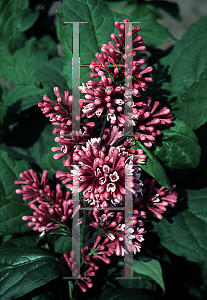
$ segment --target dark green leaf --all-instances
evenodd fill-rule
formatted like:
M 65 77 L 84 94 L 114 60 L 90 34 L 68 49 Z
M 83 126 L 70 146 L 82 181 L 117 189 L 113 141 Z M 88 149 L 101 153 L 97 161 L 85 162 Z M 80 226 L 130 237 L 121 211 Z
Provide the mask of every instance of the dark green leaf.
M 160 161 L 164 163 L 166 167 L 177 170 L 184 169 L 193 168 L 197 167 L 200 161 L 201 150 L 196 136 L 191 129 L 178 119 L 175 119 L 173 122 L 174 126 L 170 126 L 170 128 L 162 131 L 163 134 L 162 139 L 162 146 L 156 146 L 154 153 Z
M 30 166 L 24 161 L 18 161 L 12 158 L 5 152 L 1 150 L 0 155 L 0 163 L 1 167 L 0 174 L 0 199 L 1 197 L 0 213 L 1 217 L 0 222 L 0 234 L 8 234 L 21 233 L 26 232 L 32 230 L 28 226 L 26 222 L 22 221 L 22 216 L 27 215 L 32 215 L 32 210 L 28 206 L 22 199 L 22 196 L 15 193 L 15 191 L 18 187 L 15 185 L 14 181 L 19 179 L 19 174 L 25 170 L 30 169 Z
M 54 242 L 54 250 L 56 253 L 63 254 L 65 253 L 69 255 L 71 250 L 72 250 L 72 238 L 67 235 L 68 236 L 57 236 L 57 238 Z M 53 237 L 54 239 L 54 236 Z
M 157 231 L 161 241 L 161 244 L 173 253 L 179 256 L 183 256 L 187 259 L 191 261 L 199 263 L 203 263 L 206 261 L 207 253 L 207 242 L 206 238 L 207 222 L 207 188 L 197 190 L 186 190 L 187 194 L 188 202 L 188 209 L 184 210 L 173 217 L 173 223 L 170 223 L 164 218 L 156 224 Z
M 97 299 L 100 300 L 106 300 L 104 299 L 113 300 L 127 300 L 131 299 L 136 300 L 136 299 L 146 300 L 152 300 L 156 298 L 154 298 L 143 291 L 138 289 L 121 289 L 105 288 L 103 292 L 99 298 Z
M 35 82 L 34 75 L 35 73 L 40 67 L 42 65 L 46 62 L 48 58 L 48 53 L 44 50 L 38 49 L 36 45 L 36 38 L 31 38 L 33 39 L 28 40 L 24 48 L 17 50 L 14 55 L 15 65 L 15 69 L 13 73 L 13 79 L 9 79 L 13 81 L 15 85 L 27 85 Z
M 33 12 L 32 9 L 28 8 L 28 9 L 18 11 L 18 13 L 16 17 L 16 26 L 19 32 L 24 32 L 33 26 L 34 24 L 37 20 L 39 16 L 39 12 L 37 11 Z
M 0 26 L 1 30 L 0 33 L 0 45 L 3 46 L 7 46 L 8 48 L 12 53 L 23 46 L 26 40 L 26 39 L 23 33 L 22 33 L 20 21 L 22 22 L 25 21 L 20 19 L 20 15 L 22 14 L 23 10 L 28 8 L 29 2 L 30 1 L 14 0 L 2 0 L 0 6 Z
M 134 277 L 139 277 L 139 275 L 147 276 L 148 277 L 153 280 L 158 284 L 159 284 L 161 288 L 165 291 L 165 289 L 162 272 L 161 266 L 158 260 L 152 259 L 148 261 L 139 261 L 135 259 L 134 258 L 133 263 Z M 124 263 L 121 261 L 118 263 L 123 266 L 124 266 Z
M 55 146 L 57 144 L 54 140 L 55 135 L 52 134 L 52 130 L 55 128 L 50 124 L 48 124 L 42 131 L 38 139 L 28 150 L 30 154 L 38 165 L 42 167 L 42 169 L 49 169 L 51 176 L 55 168 L 52 168 L 53 158 L 53 152 L 51 152 L 51 148 Z M 50 161 L 43 161 L 43 156 L 47 154 L 48 153 L 47 159 L 50 155 Z M 57 166 L 56 162 L 54 162 L 53 166 Z M 61 165 L 60 160 L 57 164 Z
M 32 106 L 36 105 L 41 101 L 42 97 L 44 94 L 43 90 L 34 85 L 28 85 L 26 86 L 22 85 L 18 85 L 8 91 L 1 104 L 1 118 L 5 125 L 8 126 L 15 123 L 18 113 L 19 113 L 23 110 L 25 110 Z M 2 119 L 4 118 L 7 113 L 6 119 Z
M 165 291 L 165 289 L 162 272 L 161 266 L 158 260 L 152 259 L 148 261 L 139 261 L 134 259 L 133 261 L 133 265 L 135 273 L 146 276 L 152 279 L 158 284 L 159 284 L 163 291 Z
M 206 83 L 207 77 L 207 59 L 206 50 L 207 46 L 206 23 L 206 17 L 201 19 L 198 23 L 189 28 L 183 39 L 177 42 L 169 55 L 162 59 L 158 65 L 158 72 L 161 74 L 157 76 L 162 76 L 164 68 L 168 73 L 168 79 L 166 75 L 163 79 L 165 82 L 160 82 L 162 87 L 161 88 L 162 92 L 166 94 L 166 90 L 169 95 L 168 99 L 171 103 L 172 113 L 187 125 L 193 130 L 197 129 L 207 121 L 207 87 Z M 154 96 L 156 96 L 156 89 L 154 92 Z M 156 77 L 155 80 L 160 79 Z
M 36 246 L 39 238 L 39 233 L 35 232 L 31 232 L 31 234 L 30 235 L 26 235 L 19 237 L 12 238 L 6 242 L 4 242 L 1 246 L 1 247 L 5 247 L 22 246 Z
M 5 99 L 7 95 L 8 91 L 6 87 L 2 85 L 1 87 L 0 85 L 0 123 L 2 126 L 1 131 L 3 128 L 4 124 L 3 124 L 4 122 L 4 118 L 6 114 L 7 110 L 7 105 L 9 104 L 5 103 Z
M 206 33 L 207 27 L 207 16 L 202 17 L 198 22 L 197 22 L 189 26 L 187 33 L 185 34 L 184 35 L 182 39 L 184 40 L 187 39 L 187 40 L 190 39 L 196 39 L 198 35 L 199 32 L 199 35 Z
M 156 285 L 154 281 L 153 281 L 148 277 L 143 275 L 137 278 L 134 277 L 134 279 L 119 279 L 118 282 L 120 286 L 126 289 L 136 289 L 143 290 L 155 291 L 157 285 Z M 108 284 L 113 287 L 113 284 L 111 285 L 111 281 L 107 281 Z
M 147 2 L 149 3 L 153 6 L 158 9 L 161 9 L 166 13 L 177 20 L 180 21 L 181 19 L 179 12 L 178 4 L 176 3 L 174 3 L 166 1 L 151 1 Z
M 53 163 L 53 152 L 51 152 L 51 148 L 55 146 L 56 146 L 56 142 L 54 141 L 54 137 L 55 137 L 52 133 L 53 128 L 52 124 L 49 124 L 44 127 L 43 127 L 41 132 L 35 142 L 31 145 L 31 138 L 32 138 L 29 134 L 31 134 L 31 130 L 33 129 L 33 125 L 30 129 L 30 131 L 28 131 L 28 135 L 29 136 L 25 136 L 25 144 L 29 144 L 27 148 L 19 147 L 12 147 L 12 149 L 15 153 L 12 154 L 16 157 L 15 155 L 19 155 L 30 161 L 33 161 L 43 169 L 47 169 L 48 168 L 50 172 L 50 176 L 51 175 L 55 174 L 53 173 L 55 166 L 57 165 L 55 161 L 54 164 Z M 48 152 L 48 157 L 51 156 L 49 161 L 43 161 L 42 157 L 43 157 L 44 154 L 46 158 Z M 51 164 L 55 165 L 53 169 L 51 165 Z M 61 163 L 59 160 L 59 165 L 61 165 Z M 39 126 L 42 124 L 36 124 L 39 125 Z
M 49 174 L 49 176 L 53 176 L 56 172 L 57 170 L 62 171 L 66 171 L 68 170 L 67 167 L 65 167 L 63 163 L 63 159 L 57 160 L 56 160 L 53 158 L 54 154 L 52 151 L 49 150 L 52 148 L 48 148 L 48 150 L 44 153 L 43 154 L 41 158 L 41 164 L 42 168 L 48 170 Z M 55 143 L 57 144 L 52 146 L 58 146 L 59 144 Z
M 35 77 L 37 82 L 39 81 L 43 86 L 44 90 L 44 94 L 45 94 L 51 99 L 56 101 L 57 99 L 53 91 L 54 87 L 58 86 L 60 89 L 60 93 L 61 91 L 62 98 L 64 98 L 64 91 L 68 90 L 68 86 L 67 85 L 66 80 L 63 74 L 63 67 L 65 62 L 65 58 L 61 57 L 57 57 L 50 60 L 45 64 L 40 67 L 36 72 Z M 42 99 L 38 100 L 41 101 Z
M 3 247 L 1 250 L 0 262 L 1 270 L 1 289 L 0 296 L 5 300 L 16 299 L 41 286 L 56 278 L 63 278 L 63 276 L 69 276 L 67 268 L 56 258 L 54 254 L 46 250 L 40 249 L 36 247 L 26 246 L 22 247 L 15 247 L 7 248 Z
M 50 55 L 55 57 L 56 55 L 57 57 L 57 43 L 50 37 L 52 36 L 47 35 L 45 36 L 43 36 L 37 43 L 39 48 L 44 50 L 48 50 L 47 51 Z
M 9 50 L 5 46 L 0 52 L 0 57 L 1 65 L 0 72 L 0 76 L 6 79 L 7 80 L 11 81 L 13 80 L 13 76 L 15 65 L 15 63 L 14 58 Z
M 146 159 L 146 163 L 141 165 L 140 165 L 143 170 L 150 175 L 161 185 L 169 189 L 171 189 L 169 180 L 164 169 L 161 164 L 157 159 L 152 153 L 150 150 L 149 150 L 143 145 L 138 141 L 134 141 L 136 142 L 136 148 L 142 148 L 147 157 Z
M 0 51 L 0 60 L 3 61 L 5 60 L 0 70 L 0 76 L 5 78 L 7 80 L 12 81 L 16 85 L 28 85 L 35 84 L 37 80 L 34 76 L 35 72 L 46 62 L 48 58 L 48 53 L 44 50 L 38 49 L 36 45 L 36 38 L 32 38 L 26 42 L 25 47 L 18 50 L 14 53 L 13 58 L 8 49 L 4 48 L 4 49 Z
M 160 18 L 162 17 L 158 10 L 153 5 L 155 1 L 151 3 L 147 2 L 148 3 L 138 4 L 134 3 L 130 4 L 129 1 L 122 1 L 121 6 L 114 3 L 108 2 L 106 3 L 111 10 L 117 11 L 117 8 L 119 13 L 124 13 L 128 15 L 133 22 L 141 22 L 141 29 L 140 33 L 142 36 L 145 44 L 149 47 L 155 48 L 164 43 L 167 39 L 172 38 L 170 39 L 176 40 L 175 39 L 166 27 L 158 23 L 155 18 Z M 133 25 L 139 25 L 138 23 Z M 112 7 L 112 5 L 115 6 L 116 7 Z
M 3 244 L 9 241 L 13 236 L 14 235 L 5 235 L 0 237 L 1 243 L 1 247 L 2 245 Z
M 65 281 L 57 279 L 52 280 L 52 281 L 36 290 L 32 293 L 38 294 L 37 296 L 31 297 L 31 300 L 67 300 L 69 299 L 68 290 L 68 284 L 66 280 Z
M 88 24 L 79 24 L 80 32 L 80 65 L 89 64 L 95 59 L 95 53 L 100 51 L 103 43 L 107 43 L 110 39 L 110 34 L 115 31 L 114 21 L 117 20 L 123 21 L 127 16 L 122 14 L 118 14 L 111 11 L 100 1 L 92 0 L 89 2 L 85 0 L 79 0 L 75 1 L 71 0 L 67 0 L 60 6 L 57 12 L 59 17 L 60 31 L 62 48 L 66 58 L 66 63 L 64 67 L 64 74 L 67 80 L 68 87 L 72 90 L 72 53 L 73 41 L 72 37 L 73 31 L 73 24 L 64 24 L 64 22 L 88 22 Z M 89 68 L 85 67 L 80 67 L 80 83 L 86 82 L 90 79 L 89 72 Z
M 54 141 L 55 135 L 52 134 L 54 127 L 52 124 L 47 124 L 46 127 L 44 122 L 40 121 L 38 122 L 33 120 L 25 124 L 19 124 L 14 127 L 11 133 L 10 138 L 10 142 L 7 146 L 4 142 L 0 145 L 0 149 L 6 151 L 13 157 L 19 159 L 23 159 L 31 163 L 35 163 L 43 169 L 47 169 L 52 177 L 57 169 L 64 170 L 65 168 L 63 165 L 62 161 L 54 161 L 53 157 L 54 153 L 50 151 L 52 147 L 57 146 L 57 143 Z M 43 160 L 43 155 L 44 157 L 47 160 Z
M 38 139 L 28 150 L 31 156 L 39 166 L 41 166 L 43 170 L 49 168 L 49 169 L 51 176 L 54 169 L 51 166 L 50 162 L 44 161 L 43 161 L 42 157 L 44 156 L 45 158 L 44 154 L 49 153 L 51 157 L 50 156 L 50 161 L 53 160 L 53 152 L 51 152 L 51 148 L 55 146 L 56 146 L 57 143 L 54 141 L 55 135 L 52 134 L 52 129 L 53 131 L 54 127 L 52 124 L 50 124 L 46 126 L 45 127 L 42 131 Z M 59 164 L 61 167 L 61 163 L 59 160 Z M 56 162 L 54 162 L 54 166 L 56 166 Z
M 199 142 L 201 149 L 201 156 L 199 165 L 195 168 L 189 170 L 189 169 L 178 172 L 175 171 L 175 176 L 174 181 L 176 181 L 177 186 L 179 186 L 185 188 L 198 189 L 203 188 L 207 186 L 207 158 L 206 160 L 207 154 L 207 123 L 206 123 L 195 131 L 195 133 L 199 141 Z

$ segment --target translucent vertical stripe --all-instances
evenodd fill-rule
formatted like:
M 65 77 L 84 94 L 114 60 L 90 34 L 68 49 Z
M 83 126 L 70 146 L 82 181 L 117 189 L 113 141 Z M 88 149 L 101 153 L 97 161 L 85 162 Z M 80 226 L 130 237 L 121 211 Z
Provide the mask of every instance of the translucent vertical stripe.
M 72 269 L 72 274 L 74 274 L 75 273 L 75 276 L 72 277 L 76 278 L 80 273 L 80 236 L 79 211 L 79 180 L 77 180 L 77 176 L 74 176 L 73 179 L 73 190 L 75 190 L 76 191 L 72 193 L 73 207 L 73 214 L 72 233 L 72 250 L 74 253 L 74 257 L 73 262 L 76 262 L 77 264 L 73 270 Z M 74 171 L 78 169 L 79 172 L 79 168 L 78 166 L 74 166 Z M 75 271 L 75 269 L 76 270 L 76 274 Z M 77 271 L 78 269 L 78 273 Z
M 74 106 L 76 113 L 79 113 L 79 106 L 80 92 L 78 88 L 80 85 L 80 62 L 79 47 L 80 43 L 79 38 L 79 22 L 73 22 L 73 49 L 72 68 L 72 94 L 74 98 Z M 80 132 L 80 118 L 76 119 L 75 120 L 75 115 L 73 112 L 72 117 L 72 130 Z
M 132 92 L 132 63 L 133 59 L 132 54 L 132 22 L 126 22 L 125 25 L 125 64 L 124 68 L 125 76 L 125 92 L 124 96 L 125 104 L 124 110 L 125 118 L 125 124 L 124 133 L 126 137 L 131 136 L 133 133 L 133 126 L 131 122 L 129 121 L 132 115 L 132 105 L 133 101 Z
M 132 22 L 126 22 L 125 25 L 125 93 L 124 97 L 125 101 L 125 106 L 124 110 L 125 118 L 125 127 L 124 132 L 125 136 L 130 136 L 133 132 L 133 126 L 129 122 L 130 115 L 132 115 L 132 108 L 130 105 L 132 102 L 132 45 Z M 131 229 L 132 221 L 133 201 L 132 196 L 132 192 L 126 188 L 126 184 L 128 175 L 126 171 L 126 163 L 125 166 L 125 225 L 126 223 L 125 230 L 125 249 L 127 252 L 124 257 L 125 267 L 125 278 L 133 278 L 133 253 L 131 248 L 131 251 L 127 250 L 126 243 L 126 237 L 127 231 L 130 227 Z M 132 186 L 132 182 L 130 182 L 130 186 Z M 129 245 L 129 247 L 131 246 L 133 245 Z M 133 169 L 133 164 L 132 167 Z

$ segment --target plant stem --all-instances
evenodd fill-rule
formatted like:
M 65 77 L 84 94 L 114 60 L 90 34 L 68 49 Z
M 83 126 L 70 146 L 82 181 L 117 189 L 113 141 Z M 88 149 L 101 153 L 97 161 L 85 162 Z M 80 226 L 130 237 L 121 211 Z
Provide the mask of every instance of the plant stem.
M 105 126 L 106 128 L 106 124 L 107 118 L 108 110 L 107 110 L 103 124 L 100 135 L 101 139 L 102 137 L 104 132 Z
M 126 136 L 124 136 L 122 137 L 115 142 L 113 146 L 115 146 L 120 142 L 121 142 L 126 139 Z
M 81 248 L 83 247 L 85 234 L 86 223 L 88 215 L 88 211 L 86 210 L 81 211 L 83 212 L 82 222 L 80 230 L 80 244 Z M 83 207 L 86 207 L 86 203 L 84 201 L 83 203 Z
M 69 294 L 70 300 L 75 300 L 73 297 L 73 285 L 72 281 L 68 281 L 69 289 Z
M 84 243 L 83 247 L 87 246 L 94 241 L 95 241 L 98 236 L 103 234 L 104 232 L 104 231 L 102 228 L 98 233 L 85 242 L 85 245 Z

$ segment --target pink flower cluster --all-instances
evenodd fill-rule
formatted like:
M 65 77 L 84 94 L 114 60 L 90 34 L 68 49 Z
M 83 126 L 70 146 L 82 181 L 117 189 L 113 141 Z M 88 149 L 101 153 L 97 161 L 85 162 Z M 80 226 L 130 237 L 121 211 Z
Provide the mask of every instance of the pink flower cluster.
M 144 211 L 139 212 L 138 210 L 133 210 L 133 217 L 132 222 L 126 225 L 123 221 L 124 221 L 124 211 L 118 212 L 109 211 L 108 209 L 101 211 L 97 209 L 93 209 L 95 210 L 89 212 L 90 216 L 89 221 L 91 227 L 102 229 L 102 232 L 106 234 L 111 241 L 115 244 L 114 251 L 117 256 L 124 255 L 126 249 L 130 252 L 132 251 L 135 253 L 140 252 L 141 246 L 141 242 L 144 240 L 143 235 L 145 232 L 143 228 L 144 224 L 141 218 L 146 218 L 146 215 Z M 127 246 L 125 250 L 125 245 Z
M 38 175 L 31 170 L 27 170 L 20 174 L 21 181 L 17 180 L 16 179 L 15 184 L 21 184 L 23 189 L 17 189 L 16 192 L 18 194 L 22 194 L 24 201 L 32 199 L 28 204 L 33 211 L 34 209 L 33 216 L 24 216 L 21 218 L 25 221 L 29 221 L 28 226 L 34 226 L 32 230 L 41 232 L 41 236 L 50 231 L 51 230 L 66 226 L 71 232 L 72 228 L 72 218 L 75 212 L 73 212 L 73 202 L 70 198 L 70 191 L 62 192 L 60 184 L 56 184 L 56 190 L 52 190 L 48 182 L 48 176 L 47 178 L 48 171 L 43 171 L 41 181 L 39 181 Z M 34 204 L 35 202 L 38 206 Z
M 95 263 L 99 260 L 103 261 L 104 263 L 109 264 L 111 260 L 107 257 L 112 255 L 114 252 L 115 247 L 115 243 L 113 242 L 108 238 L 103 238 L 103 237 L 99 235 L 96 239 L 92 246 L 89 249 L 88 245 L 81 249 L 82 258 L 82 262 L 81 267 L 84 267 L 85 269 L 82 274 L 84 275 L 79 274 L 79 271 L 77 267 L 77 262 L 73 260 L 74 256 L 74 252 L 72 251 L 70 252 L 70 256 L 69 256 L 65 253 L 61 259 L 65 264 L 67 264 L 72 273 L 73 277 L 77 276 L 77 281 L 79 286 L 83 292 L 87 292 L 87 288 L 91 288 L 93 286 L 91 277 L 95 276 L 95 271 L 96 271 L 100 268 Z
M 155 144 L 156 136 L 161 134 L 162 126 L 168 126 L 172 123 L 173 117 L 168 107 L 163 107 L 158 110 L 159 101 L 152 103 L 152 99 L 148 97 L 146 103 L 138 101 L 142 92 L 146 91 L 148 87 L 147 83 L 152 81 L 151 77 L 146 75 L 152 71 L 152 67 L 142 68 L 145 59 L 136 60 L 136 52 L 146 50 L 141 36 L 136 36 L 141 28 L 133 26 L 131 31 L 125 37 L 125 29 L 129 24 L 129 20 L 124 20 L 122 25 L 117 20 L 114 24 L 119 30 L 118 36 L 111 34 L 111 41 L 101 47 L 103 54 L 95 53 L 96 60 L 91 62 L 91 78 L 99 78 L 99 81 L 90 80 L 79 88 L 86 98 L 79 100 L 79 110 L 77 114 L 74 109 L 74 98 L 66 90 L 62 99 L 59 88 L 55 87 L 54 92 L 57 98 L 57 102 L 50 100 L 45 94 L 43 98 L 44 102 L 38 104 L 42 111 L 55 127 L 53 131 L 58 146 L 51 149 L 55 154 L 54 159 L 64 159 L 65 171 L 56 171 L 56 178 L 74 194 L 81 193 L 84 205 L 94 210 L 82 212 L 88 214 L 87 224 L 102 234 L 95 234 L 90 242 L 82 248 L 81 274 L 77 278 L 77 283 L 83 292 L 92 287 L 92 278 L 99 267 L 95 262 L 100 261 L 109 264 L 111 255 L 123 256 L 128 251 L 136 254 L 140 251 L 145 232 L 144 221 L 149 213 L 154 213 L 159 220 L 168 207 L 173 207 L 177 200 L 177 193 L 171 191 L 164 187 L 157 187 L 155 180 L 147 177 L 142 171 L 142 165 L 146 163 L 147 157 L 143 150 L 139 148 L 140 143 L 149 148 Z M 33 230 L 38 231 L 43 235 L 54 229 L 63 227 L 72 235 L 72 220 L 75 213 L 70 192 L 63 189 L 60 183 L 56 184 L 56 190 L 52 189 L 47 176 L 48 171 L 44 171 L 40 181 L 37 174 L 31 170 L 23 172 L 15 183 L 22 185 L 22 189 L 16 189 L 17 194 L 22 194 L 24 201 L 31 199 L 29 206 L 34 211 L 32 216 L 24 216 L 22 220 L 29 221 L 28 225 L 33 226 Z M 78 272 L 73 251 L 69 254 L 63 253 L 62 260 L 75 276 Z M 133 202 L 133 214 L 131 220 L 125 220 L 124 216 L 125 198 L 127 193 L 131 193 Z M 95 133 L 95 123 L 88 120 L 93 117 L 95 122 L 102 114 L 106 116 L 98 137 Z M 129 100 L 124 79 L 128 76 L 132 81 L 132 92 Z M 125 127 L 133 126 L 133 137 L 125 135 Z M 126 66 L 126 62 L 129 57 L 133 57 L 131 70 Z M 131 113 L 124 114 L 124 109 L 126 105 L 131 108 Z M 79 124 L 80 131 L 75 130 L 77 124 Z

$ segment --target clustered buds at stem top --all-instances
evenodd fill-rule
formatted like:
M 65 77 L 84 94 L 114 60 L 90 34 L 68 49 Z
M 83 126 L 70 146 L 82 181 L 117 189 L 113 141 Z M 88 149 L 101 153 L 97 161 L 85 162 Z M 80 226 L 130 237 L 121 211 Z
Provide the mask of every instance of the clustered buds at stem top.
M 150 213 L 154 213 L 157 218 L 161 219 L 168 206 L 173 208 L 177 200 L 178 194 L 163 187 L 158 187 L 154 179 L 148 178 L 142 171 L 141 166 L 146 163 L 147 157 L 139 146 L 139 142 L 150 149 L 156 143 L 156 136 L 161 135 L 162 126 L 168 126 L 172 123 L 173 117 L 168 107 L 158 108 L 159 101 L 152 102 L 152 98 L 148 97 L 146 103 L 139 101 L 140 95 L 148 89 L 148 83 L 153 80 L 148 74 L 152 71 L 152 67 L 142 68 L 145 63 L 143 58 L 136 59 L 136 52 L 146 50 L 141 36 L 137 34 L 141 28 L 140 26 L 132 26 L 132 30 L 125 35 L 125 29 L 129 27 L 129 20 L 125 19 L 121 25 L 117 20 L 114 24 L 119 31 L 118 36 L 113 33 L 110 35 L 112 40 L 102 46 L 101 50 L 103 54 L 95 53 L 96 60 L 91 61 L 91 78 L 98 78 L 98 81 L 90 80 L 78 88 L 86 97 L 79 100 L 79 110 L 77 114 L 74 109 L 74 98 L 66 90 L 62 99 L 59 88 L 55 86 L 54 91 L 57 98 L 56 102 L 51 100 L 45 94 L 43 98 L 44 102 L 38 104 L 42 111 L 55 127 L 52 133 L 56 135 L 55 140 L 59 145 L 51 149 L 55 153 L 54 158 L 58 160 L 64 158 L 65 171 L 56 171 L 56 178 L 61 181 L 63 185 L 71 190 L 73 194 L 82 193 L 83 197 L 83 204 L 95 209 L 88 212 L 88 225 L 98 230 L 82 247 L 81 273 L 77 277 L 77 283 L 83 292 L 92 287 L 92 279 L 99 267 L 96 263 L 101 261 L 107 264 L 111 263 L 109 257 L 113 255 L 122 256 L 129 251 L 135 254 L 140 251 L 145 232 L 144 221 Z M 73 212 L 73 203 L 70 192 L 63 189 L 60 183 L 56 184 L 56 189 L 52 188 L 47 176 L 48 172 L 43 170 L 41 181 L 33 170 L 28 170 L 19 175 L 22 180 L 16 180 L 15 184 L 22 184 L 22 189 L 16 189 L 16 194 L 22 194 L 24 201 L 31 200 L 28 204 L 33 211 L 33 216 L 24 216 L 22 220 L 29 221 L 28 226 L 33 226 L 33 230 L 38 231 L 43 235 L 54 229 L 62 227 L 71 235 L 73 218 L 79 208 Z M 132 220 L 124 219 L 124 210 L 117 211 L 117 207 L 124 208 L 126 203 L 125 197 L 128 192 L 132 194 L 133 206 Z M 70 251 L 70 255 L 64 252 L 61 259 L 73 273 L 72 276 L 77 275 L 77 263 L 74 259 L 74 252 Z M 106 115 L 98 138 L 95 132 L 95 122 L 88 122 L 90 118 L 100 118 L 102 114 Z M 124 78 L 130 79 L 132 83 L 132 90 L 130 93 Z M 133 131 L 127 137 L 125 129 L 133 127 Z M 128 57 L 132 62 L 131 70 L 128 65 Z M 131 112 L 124 113 L 127 106 L 131 109 Z M 79 132 L 75 130 L 77 122 L 80 126 Z M 170 186 L 174 189 L 175 185 Z
M 28 204 L 33 211 L 34 209 L 33 216 L 24 216 L 21 218 L 25 221 L 29 221 L 28 226 L 34 226 L 32 230 L 41 232 L 41 236 L 51 230 L 67 226 L 67 229 L 72 229 L 72 217 L 77 212 L 73 212 L 73 201 L 70 197 L 70 191 L 64 192 L 62 190 L 60 184 L 56 184 L 56 190 L 52 190 L 48 182 L 47 172 L 46 169 L 43 173 L 41 181 L 39 181 L 38 175 L 31 170 L 27 170 L 20 174 L 22 181 L 16 180 L 14 184 L 22 184 L 22 190 L 17 188 L 16 193 L 19 194 L 23 194 L 23 200 L 33 199 Z

